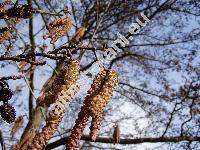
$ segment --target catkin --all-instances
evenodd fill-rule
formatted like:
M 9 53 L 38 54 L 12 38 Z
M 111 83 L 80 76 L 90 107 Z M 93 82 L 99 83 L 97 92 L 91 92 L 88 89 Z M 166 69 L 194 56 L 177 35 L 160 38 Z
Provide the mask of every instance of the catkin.
M 49 33 L 43 37 L 45 38 L 43 39 L 51 38 L 51 44 L 55 43 L 58 39 L 66 34 L 70 29 L 72 24 L 71 21 L 70 17 L 66 16 L 55 20 L 47 26 L 47 28 L 49 31 Z
M 87 123 L 89 116 L 93 117 L 92 118 L 92 123 L 90 128 L 91 132 L 90 131 L 91 141 L 95 141 L 99 130 L 100 130 L 104 107 L 107 105 L 110 100 L 111 99 L 114 88 L 117 86 L 118 82 L 118 76 L 116 72 L 111 70 L 106 70 L 104 69 L 97 75 L 92 84 L 84 101 L 84 105 L 83 105 L 73 128 L 67 142 L 66 147 L 67 150 L 74 150 L 76 149 L 78 145 L 84 129 Z
M 71 46 L 78 44 L 80 42 L 84 35 L 86 30 L 88 30 L 84 27 L 80 27 L 76 32 L 75 34 L 70 41 L 70 45 L 73 45 Z
M 90 114 L 90 116 L 94 117 L 97 116 L 101 115 L 102 112 L 104 107 L 107 105 L 110 100 L 112 96 L 113 91 L 115 87 L 118 83 L 117 73 L 115 71 L 109 70 L 101 70 L 103 71 L 99 74 L 102 74 L 102 77 L 104 77 L 103 81 L 96 85 L 101 87 L 99 91 L 99 87 L 96 89 L 98 89 L 97 94 L 93 95 L 89 95 L 85 98 L 88 99 L 88 100 L 86 104 L 88 106 L 88 110 Z
M 48 89 L 48 90 L 52 89 L 51 91 L 52 93 L 45 91 L 43 92 L 47 92 L 47 95 L 43 97 L 45 97 L 47 101 L 51 98 L 56 98 L 56 101 L 54 100 L 47 104 L 53 103 L 54 108 L 50 111 L 49 116 L 47 119 L 47 124 L 43 127 L 42 132 L 41 132 L 34 137 L 33 142 L 29 145 L 28 149 L 31 150 L 36 150 L 34 149 L 40 150 L 45 149 L 46 145 L 57 129 L 61 121 L 64 116 L 66 106 L 79 90 L 79 86 L 78 83 L 76 83 L 79 77 L 80 66 L 78 61 L 73 60 L 68 63 L 68 67 L 63 67 L 63 70 L 61 70 L 62 77 L 59 73 L 58 77 L 60 78 L 55 78 L 56 81 L 57 79 L 64 82 L 59 82 L 55 81 Z M 60 88 L 58 89 L 58 87 L 54 88 L 56 82 Z M 53 91 L 55 90 L 59 90 L 60 91 Z M 61 80 L 61 76 L 63 79 Z M 53 94 L 56 94 L 56 96 L 54 95 Z
M 41 105 L 44 105 L 49 106 L 56 101 L 58 97 L 63 95 L 64 93 L 65 95 L 65 91 L 71 87 L 71 85 L 74 85 L 79 77 L 79 73 L 80 65 L 78 61 L 74 60 L 72 61 L 71 61 L 64 63 L 61 70 L 60 71 L 53 80 L 53 81 L 50 82 L 50 85 L 46 85 L 48 86 L 43 90 L 43 94 L 42 95 L 39 99 L 38 103 Z M 65 64 L 68 63 L 67 65 Z

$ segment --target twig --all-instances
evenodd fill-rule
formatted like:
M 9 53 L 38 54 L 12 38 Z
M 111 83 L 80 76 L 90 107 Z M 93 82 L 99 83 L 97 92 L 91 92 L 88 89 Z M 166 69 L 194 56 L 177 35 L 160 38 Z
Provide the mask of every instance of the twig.
M 6 147 L 5 147 L 3 135 L 1 129 L 0 132 L 0 141 L 2 149 L 2 150 L 6 150 Z
M 28 80 L 24 75 L 24 79 L 31 93 L 35 100 L 37 100 L 37 98 L 35 97 L 34 93 L 29 84 Z
M 55 13 L 47 12 L 43 10 L 34 10 L 36 14 L 37 13 L 45 15 L 50 15 L 59 16 L 63 16 L 63 14 Z
M 24 75 L 22 74 L 18 75 L 14 75 L 12 76 L 2 77 L 0 79 L 0 81 L 7 80 L 13 79 L 12 80 L 20 79 L 24 78 Z

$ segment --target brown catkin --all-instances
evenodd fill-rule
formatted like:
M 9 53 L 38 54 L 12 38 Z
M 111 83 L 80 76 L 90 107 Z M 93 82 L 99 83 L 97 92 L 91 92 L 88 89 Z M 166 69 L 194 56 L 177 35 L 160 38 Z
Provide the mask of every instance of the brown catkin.
M 8 40 L 11 36 L 10 28 L 6 27 L 2 28 L 0 28 L 0 44 L 1 44 L 6 40 Z
M 77 80 L 79 77 L 79 73 L 80 65 L 78 61 L 74 60 L 64 63 L 62 68 L 56 77 L 51 81 L 50 85 L 46 85 L 49 86 L 43 90 L 43 94 L 42 94 L 41 98 L 38 99 L 41 101 L 37 102 L 41 105 L 44 105 L 49 106 L 56 101 L 59 95 L 63 95 L 62 92 L 67 90 L 65 89 L 69 89 L 71 85 L 75 84 Z M 65 64 L 68 63 L 67 65 Z
M 14 107 L 13 107 L 9 104 L 8 103 L 4 103 L 4 104 L 0 106 L 0 114 L 4 121 L 5 121 L 10 124 L 11 123 L 15 121 L 16 113 Z
M 90 132 L 91 130 L 90 135 L 91 141 L 95 141 L 101 126 L 101 121 L 102 123 L 103 117 L 101 113 L 99 116 L 96 116 L 92 118 L 92 122 L 90 128 Z
M 66 146 L 66 150 L 74 150 L 77 148 L 84 129 L 87 123 L 89 116 L 93 117 L 92 118 L 92 123 L 90 128 L 91 132 L 90 131 L 91 140 L 95 141 L 99 130 L 100 130 L 103 113 L 103 108 L 107 105 L 110 100 L 111 99 L 114 88 L 117 86 L 118 82 L 118 76 L 116 72 L 111 70 L 106 70 L 104 69 L 98 73 L 93 82 L 84 101 L 84 105 L 83 105 L 73 128 L 67 142 Z
M 0 14 L 1 12 L 0 18 L 4 16 L 4 12 L 9 9 L 5 8 L 6 5 L 13 5 L 14 3 L 12 1 L 8 0 L 5 1 L 0 3 Z
M 98 92 L 98 93 L 94 95 L 90 95 L 85 98 L 88 99 L 89 99 L 87 104 L 86 105 L 88 106 L 88 110 L 90 114 L 90 116 L 95 117 L 95 116 L 99 116 L 102 112 L 104 107 L 108 104 L 112 96 L 113 91 L 116 86 L 117 86 L 118 82 L 118 77 L 116 72 L 111 70 L 102 70 L 101 74 L 104 75 L 104 78 L 99 85 L 102 88 L 96 92 Z M 106 73 L 106 77 L 105 75 Z
M 6 5 L 13 5 L 14 3 L 10 0 L 6 0 L 0 3 L 0 7 L 4 7 Z
M 66 16 L 55 20 L 47 26 L 48 31 L 49 29 L 49 34 L 45 35 L 44 38 L 44 39 L 49 38 L 51 38 L 51 44 L 55 43 L 58 39 L 65 35 L 70 29 L 72 24 L 71 22 L 71 18 L 68 16 Z
M 28 150 L 40 150 L 44 149 L 49 140 L 53 135 L 57 129 L 59 125 L 60 121 L 61 123 L 62 118 L 60 117 L 59 119 L 53 120 L 48 120 L 45 127 L 43 127 L 42 132 L 38 133 L 34 138 L 32 144 L 29 145 Z
M 71 134 L 68 139 L 67 142 L 66 146 L 66 150 L 76 150 L 76 149 L 79 144 L 80 139 L 82 135 L 84 129 L 88 121 L 89 116 L 87 112 L 87 110 L 85 106 L 84 105 L 81 109 L 81 110 L 78 115 L 78 119 L 77 119 L 73 128 L 71 132 Z
M 28 148 L 30 150 L 40 150 L 45 149 L 46 145 L 57 129 L 61 121 L 64 116 L 65 111 L 65 107 L 75 95 L 78 92 L 79 88 L 78 83 L 76 83 L 79 77 L 80 68 L 79 63 L 78 61 L 75 60 L 69 61 L 67 67 L 64 66 L 62 72 L 63 70 L 62 75 L 64 76 L 57 75 L 60 77 L 54 80 L 60 79 L 58 80 L 63 81 L 61 82 L 54 82 L 56 83 L 60 86 L 59 91 L 55 91 L 53 90 L 58 90 L 58 88 L 55 89 L 55 85 L 54 83 L 47 89 L 49 90 L 43 91 L 48 93 L 45 97 L 47 101 L 51 98 L 55 98 L 56 99 L 47 104 L 49 104 L 53 102 L 53 108 L 50 112 L 46 122 L 47 122 L 40 133 L 36 135 L 32 142 Z M 49 91 L 50 89 L 53 89 L 50 94 Z M 56 96 L 55 96 L 51 94 L 56 94 Z M 63 79 L 61 80 L 61 76 Z
M 35 132 L 29 131 L 31 132 L 28 132 L 24 138 L 20 141 L 20 143 L 11 147 L 10 150 L 27 150 L 27 147 L 31 138 L 32 140 L 35 136 Z
M 80 27 L 76 32 L 75 34 L 70 41 L 70 45 L 73 45 L 71 46 L 78 44 L 81 40 L 84 35 L 86 30 L 88 30 L 84 27 Z

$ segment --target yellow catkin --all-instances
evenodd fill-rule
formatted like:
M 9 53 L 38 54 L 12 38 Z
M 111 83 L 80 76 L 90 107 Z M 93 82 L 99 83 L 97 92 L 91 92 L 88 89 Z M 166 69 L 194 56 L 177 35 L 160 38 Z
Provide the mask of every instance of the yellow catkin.
M 63 91 L 70 88 L 71 85 L 75 84 L 77 80 L 79 77 L 79 73 L 80 65 L 78 61 L 74 60 L 72 61 L 70 61 L 63 64 L 62 68 L 58 74 L 57 74 L 55 78 L 52 79 L 50 79 L 54 81 L 49 81 L 49 86 L 47 82 L 47 86 L 43 92 L 43 93 L 41 97 L 38 102 L 40 105 L 44 105 L 49 106 L 56 101 L 59 95 L 62 95 Z
M 70 101 L 75 95 L 78 91 L 79 90 L 79 86 L 77 82 L 79 75 L 80 67 L 78 62 L 76 61 L 72 61 L 68 63 L 67 71 L 65 71 L 66 73 L 63 77 L 64 81 L 63 83 L 59 83 L 59 87 L 60 85 L 62 87 L 59 93 L 56 90 L 57 98 L 56 96 L 56 101 L 54 100 L 53 108 L 50 112 L 45 125 L 40 133 L 36 135 L 32 142 L 28 148 L 28 150 L 41 150 L 45 148 L 47 146 L 46 145 L 57 129 L 61 121 L 64 116 L 65 109 L 66 105 L 68 105 Z M 67 67 L 63 67 L 63 70 L 67 69 L 65 68 Z M 53 88 L 54 87 L 50 87 L 49 89 Z
M 90 96 L 86 97 L 90 99 L 88 105 L 88 109 L 90 113 L 91 116 L 99 116 L 99 114 L 101 114 L 103 109 L 109 102 L 112 96 L 113 91 L 116 86 L 117 86 L 118 82 L 118 76 L 116 72 L 111 70 L 103 70 L 101 74 L 102 74 L 103 77 L 104 75 L 104 79 L 101 83 L 100 82 L 98 86 L 102 87 L 101 88 L 96 95 L 88 95 Z
M 90 127 L 90 136 L 92 141 L 95 141 L 101 126 L 101 123 L 103 115 L 103 111 L 104 107 L 108 104 L 112 97 L 114 88 L 118 85 L 118 76 L 116 72 L 111 70 L 104 70 L 103 69 L 102 74 L 107 75 L 102 80 L 100 86 L 101 87 L 97 94 L 93 96 L 89 97 L 91 96 L 87 97 L 89 98 L 87 106 L 88 112 L 89 114 L 92 118 L 92 123 Z
M 114 88 L 117 86 L 118 82 L 118 76 L 116 72 L 111 70 L 106 70 L 104 69 L 98 73 L 93 82 L 84 101 L 84 105 L 83 105 L 73 128 L 67 142 L 66 146 L 66 150 L 75 150 L 78 146 L 78 144 L 83 133 L 83 131 L 87 123 L 89 116 L 93 117 L 92 118 L 92 123 L 90 128 L 91 132 L 90 131 L 91 140 L 95 141 L 99 130 L 100 130 L 104 107 L 106 106 L 111 99 Z

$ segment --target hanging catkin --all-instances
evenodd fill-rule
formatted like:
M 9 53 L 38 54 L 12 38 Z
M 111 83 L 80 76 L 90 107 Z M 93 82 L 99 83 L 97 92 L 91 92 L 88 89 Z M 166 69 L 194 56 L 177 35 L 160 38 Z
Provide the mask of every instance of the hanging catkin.
M 86 97 L 83 105 L 73 128 L 67 142 L 66 147 L 67 150 L 75 150 L 77 147 L 81 137 L 84 129 L 88 120 L 88 117 L 91 116 L 92 118 L 92 123 L 90 128 L 91 132 L 90 135 L 92 140 L 95 141 L 99 130 L 100 130 L 101 122 L 103 114 L 103 110 L 110 100 L 111 99 L 114 88 L 117 86 L 118 82 L 118 76 L 116 72 L 111 70 L 106 70 L 104 69 L 96 76 L 91 87 L 88 92 L 88 94 Z
M 73 85 L 74 85 L 79 77 L 79 72 L 80 66 L 78 61 L 74 60 L 67 62 L 68 63 L 67 65 L 64 63 L 61 70 L 59 72 L 55 77 L 56 78 L 51 79 L 51 81 L 49 81 L 50 84 L 47 83 L 46 87 L 44 88 L 42 96 L 41 95 L 38 102 L 40 105 L 44 105 L 49 106 L 56 101 L 58 97 L 63 95 L 67 89 L 68 89 Z
M 57 78 L 55 78 L 55 82 L 47 89 L 51 92 L 43 91 L 48 93 L 42 98 L 47 99 L 44 101 L 48 101 L 52 99 L 50 98 L 54 98 L 54 100 L 50 102 L 45 103 L 48 104 L 54 103 L 53 106 L 52 110 L 50 111 L 49 116 L 47 119 L 46 124 L 43 128 L 41 132 L 34 137 L 33 141 L 28 148 L 28 150 L 36 150 L 34 149 L 40 150 L 44 149 L 49 140 L 53 135 L 57 129 L 64 115 L 66 105 L 69 104 L 70 101 L 78 91 L 79 90 L 79 86 L 77 82 L 77 81 L 79 77 L 80 66 L 78 61 L 75 60 L 69 61 L 67 67 L 63 67 L 63 68 Z M 61 88 L 55 87 L 53 86 L 58 86 Z M 55 97 L 54 93 L 55 94 L 57 95 Z
M 84 27 L 80 27 L 76 32 L 75 34 L 70 41 L 70 46 L 72 46 L 78 44 L 80 42 L 84 35 L 86 30 L 88 30 Z
M 87 29 L 84 27 L 80 27 L 76 32 L 74 36 L 72 38 L 69 43 L 69 45 L 71 48 L 69 50 L 70 53 L 73 54 L 77 53 L 78 48 L 77 50 L 77 48 L 80 46 L 81 48 L 83 37 Z

